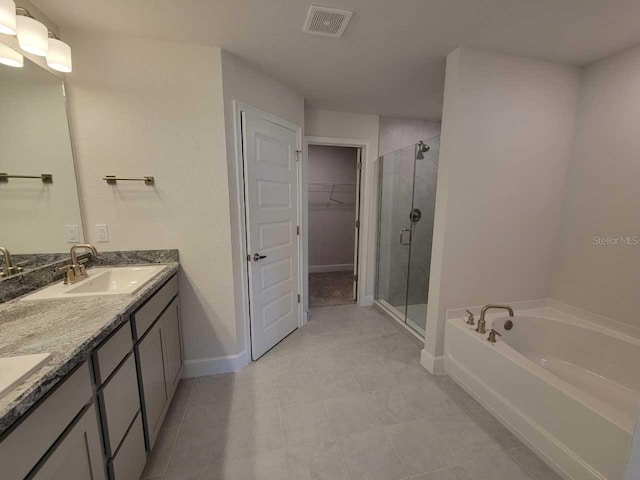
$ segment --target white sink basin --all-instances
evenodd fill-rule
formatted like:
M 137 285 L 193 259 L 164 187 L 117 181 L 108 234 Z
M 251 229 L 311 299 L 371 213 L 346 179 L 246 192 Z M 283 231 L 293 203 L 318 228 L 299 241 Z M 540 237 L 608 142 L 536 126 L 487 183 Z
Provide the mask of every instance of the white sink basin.
M 2 397 L 23 379 L 36 370 L 48 360 L 51 355 L 47 352 L 42 354 L 38 354 L 0 358 L 0 398 Z
M 61 298 L 70 298 L 92 296 L 109 295 L 130 294 L 136 291 L 163 269 L 165 265 L 152 266 L 97 267 L 87 270 L 89 277 L 72 285 L 65 285 L 60 282 L 23 297 L 26 300 Z

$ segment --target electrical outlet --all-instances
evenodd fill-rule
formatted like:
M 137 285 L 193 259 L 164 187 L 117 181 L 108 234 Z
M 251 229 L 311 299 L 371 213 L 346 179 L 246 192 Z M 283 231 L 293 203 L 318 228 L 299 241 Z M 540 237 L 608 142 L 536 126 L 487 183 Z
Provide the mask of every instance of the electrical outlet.
M 97 241 L 100 242 L 107 242 L 109 241 L 109 237 L 108 228 L 106 224 L 99 224 L 95 225 L 97 236 Z
M 65 228 L 66 236 L 66 242 L 69 243 L 76 243 L 80 242 L 79 231 L 79 226 L 77 225 L 65 225 L 64 228 Z

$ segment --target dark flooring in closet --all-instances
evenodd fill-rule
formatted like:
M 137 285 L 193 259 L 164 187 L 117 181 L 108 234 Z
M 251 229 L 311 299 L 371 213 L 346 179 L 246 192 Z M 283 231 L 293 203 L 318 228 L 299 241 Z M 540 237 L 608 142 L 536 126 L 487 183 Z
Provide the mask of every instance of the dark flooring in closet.
M 347 271 L 343 272 L 309 273 L 309 307 L 316 307 L 342 305 L 352 304 L 355 303 L 353 299 L 353 272 Z

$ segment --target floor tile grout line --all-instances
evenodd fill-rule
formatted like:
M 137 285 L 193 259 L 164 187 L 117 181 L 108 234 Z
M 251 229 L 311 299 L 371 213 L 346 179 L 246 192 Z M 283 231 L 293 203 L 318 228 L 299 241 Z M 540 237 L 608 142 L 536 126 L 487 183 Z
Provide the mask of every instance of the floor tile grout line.
M 287 480 L 289 480 L 289 472 L 287 454 L 287 444 L 285 439 L 283 423 L 283 409 L 280 400 L 280 394 L 279 389 L 277 383 L 277 379 L 275 382 L 276 395 L 276 399 L 278 404 L 278 411 L 280 430 L 282 440 L 284 457 L 285 461 L 285 476 Z
M 410 476 L 412 476 L 411 475 L 405 464 L 399 454 L 395 446 L 391 440 L 387 438 L 392 448 L 402 467 L 406 473 Z M 383 427 L 382 429 L 385 435 L 385 437 L 387 436 L 387 432 L 386 432 Z
M 483 458 L 487 458 L 496 457 L 502 455 L 507 455 L 508 458 L 513 461 L 516 465 L 526 476 L 532 480 L 535 480 L 533 476 L 517 463 L 507 452 L 504 451 L 492 454 L 482 457 Z M 466 470 L 465 466 L 470 464 L 479 460 L 481 458 L 475 458 L 477 459 L 470 460 L 459 464 L 458 466 L 462 467 L 471 479 L 471 474 Z
M 324 400 L 321 400 L 321 404 L 322 406 L 334 438 L 335 445 L 341 457 L 343 466 L 347 475 L 350 480 L 354 480 L 352 476 L 347 465 L 347 463 L 343 454 L 342 449 L 335 430 L 329 418 L 328 410 L 327 409 Z
M 406 479 L 404 480 L 409 480 L 425 475 L 429 475 L 457 467 L 459 467 L 463 468 L 463 463 L 457 463 L 457 464 L 444 467 L 429 471 L 411 475 Z M 466 474 L 466 469 L 465 472 Z
M 183 426 L 185 416 L 189 407 L 190 401 L 197 382 L 197 378 L 195 378 L 190 388 L 186 403 L 185 408 L 183 412 L 178 426 L 178 430 L 172 444 L 168 459 L 161 477 L 164 480 L 167 474 L 168 468 L 172 459 L 179 436 Z

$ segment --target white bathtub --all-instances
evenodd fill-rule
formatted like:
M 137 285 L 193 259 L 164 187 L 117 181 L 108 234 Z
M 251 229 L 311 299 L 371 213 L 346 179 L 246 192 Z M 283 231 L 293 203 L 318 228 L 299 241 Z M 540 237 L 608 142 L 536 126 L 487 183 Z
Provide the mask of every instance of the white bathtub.
M 487 341 L 487 334 L 479 335 L 458 316 L 447 320 L 445 339 L 445 370 L 566 479 L 591 479 L 622 480 L 632 439 L 635 420 L 640 408 L 640 341 L 568 316 L 548 307 L 515 313 L 513 330 L 505 331 L 506 313 L 487 317 L 487 332 L 492 327 L 502 334 L 494 345 Z

